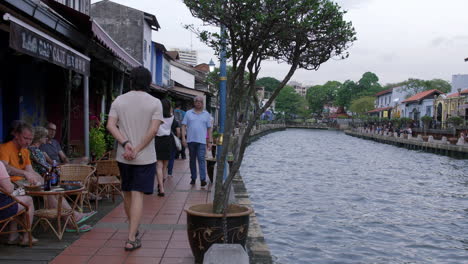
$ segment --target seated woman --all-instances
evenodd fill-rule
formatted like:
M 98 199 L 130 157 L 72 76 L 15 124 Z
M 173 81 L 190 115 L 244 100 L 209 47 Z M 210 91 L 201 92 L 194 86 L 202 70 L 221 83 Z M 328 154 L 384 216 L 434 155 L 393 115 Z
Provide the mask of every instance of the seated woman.
M 51 164 L 47 163 L 45 154 L 40 149 L 41 144 L 43 144 L 47 141 L 47 137 L 48 131 L 43 127 L 34 127 L 34 136 L 31 144 L 28 148 L 30 152 L 31 159 L 34 170 L 41 175 L 50 170 L 51 168 Z M 77 224 L 80 224 L 87 220 L 92 216 L 98 212 L 95 211 L 87 213 L 81 213 L 74 211 L 74 217 Z M 53 207 L 57 207 L 57 198 L 53 196 L 48 196 L 48 204 Z M 93 228 L 88 225 L 82 225 L 80 228 L 80 232 L 85 232 L 89 231 Z M 63 208 L 67 209 L 71 209 L 71 208 L 68 202 L 65 199 L 62 203 Z M 76 232 L 76 230 L 71 229 L 67 229 L 66 232 Z
M 14 188 L 6 169 L 3 163 L 0 161 L 0 188 L 4 191 L 10 194 L 13 192 Z M 7 243 L 11 245 L 18 244 L 24 246 L 29 245 L 29 240 L 27 235 L 21 236 L 18 232 L 14 232 L 9 234 L 9 238 Z M 32 198 L 29 196 L 16 196 L 16 198 L 28 206 L 28 214 L 30 223 L 28 224 L 32 225 L 34 214 L 34 206 Z M 0 220 L 6 219 L 17 213 L 25 208 L 20 204 L 16 204 L 4 210 L 0 210 Z M 12 198 L 0 192 L 0 207 L 5 206 L 13 202 Z M 9 225 L 10 231 L 17 231 L 17 224 L 14 220 Z M 36 244 L 38 240 L 34 238 L 32 240 L 32 244 Z

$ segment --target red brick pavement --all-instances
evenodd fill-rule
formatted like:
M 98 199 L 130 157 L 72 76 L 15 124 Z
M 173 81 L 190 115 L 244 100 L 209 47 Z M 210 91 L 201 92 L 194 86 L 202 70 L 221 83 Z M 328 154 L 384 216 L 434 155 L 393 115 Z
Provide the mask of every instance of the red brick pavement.
M 189 245 L 186 230 L 186 214 L 183 210 L 194 204 L 207 202 L 209 195 L 208 189 L 210 185 L 202 188 L 198 180 L 195 186 L 190 185 L 190 173 L 188 159 L 175 161 L 173 177 L 168 178 L 165 183 L 166 197 L 159 197 L 155 194 L 145 196 L 142 223 L 140 230 L 142 242 L 142 248 L 129 252 L 125 251 L 124 247 L 127 236 L 128 227 L 123 205 L 119 205 L 99 221 L 93 230 L 83 235 L 54 259 L 51 263 L 56 264 L 95 263 L 104 264 L 133 263 L 160 264 L 195 263 Z

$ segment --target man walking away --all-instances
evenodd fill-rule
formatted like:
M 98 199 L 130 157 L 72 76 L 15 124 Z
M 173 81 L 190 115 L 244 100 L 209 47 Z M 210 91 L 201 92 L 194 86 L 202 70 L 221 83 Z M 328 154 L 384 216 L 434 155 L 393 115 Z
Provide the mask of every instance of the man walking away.
M 197 169 L 196 164 L 198 159 L 198 166 L 201 182 L 201 186 L 206 186 L 206 173 L 205 156 L 207 147 L 211 149 L 212 139 L 211 116 L 207 111 L 204 110 L 204 101 L 202 96 L 198 96 L 194 98 L 194 108 L 186 112 L 185 116 L 182 122 L 182 142 L 184 146 L 188 146 L 189 150 L 190 162 L 191 180 L 190 184 L 194 185 L 197 177 Z
M 124 205 L 126 214 L 129 221 L 129 228 L 128 239 L 125 245 L 125 251 L 131 251 L 141 247 L 141 241 L 138 237 L 138 229 L 142 215 L 143 207 L 143 194 L 153 194 L 154 186 L 156 155 L 154 145 L 154 137 L 163 119 L 162 112 L 162 106 L 160 100 L 146 93 L 149 88 L 151 81 L 151 73 L 145 68 L 141 66 L 133 69 L 130 75 L 130 83 L 131 87 L 130 91 L 117 97 L 111 106 L 107 127 L 109 131 L 115 138 L 118 142 L 117 157 L 122 183 L 122 190 L 124 194 Z

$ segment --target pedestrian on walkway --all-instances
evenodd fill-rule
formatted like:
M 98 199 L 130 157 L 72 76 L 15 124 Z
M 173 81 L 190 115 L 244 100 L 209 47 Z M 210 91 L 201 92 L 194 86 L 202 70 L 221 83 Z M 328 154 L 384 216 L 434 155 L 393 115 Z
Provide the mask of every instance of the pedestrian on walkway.
M 170 102 L 166 98 L 161 101 L 163 109 L 163 124 L 161 124 L 157 132 L 155 139 L 155 144 L 157 159 L 157 170 L 158 192 L 158 196 L 164 197 L 165 193 L 164 186 L 164 181 L 167 177 L 168 171 L 168 164 L 171 157 L 171 153 L 174 147 L 174 140 L 171 134 L 171 128 L 174 121 L 174 117 L 172 114 Z
M 198 96 L 194 98 L 194 108 L 186 112 L 185 116 L 182 122 L 182 142 L 184 146 L 188 146 L 189 150 L 190 162 L 191 180 L 190 184 L 194 185 L 197 178 L 197 169 L 196 164 L 198 159 L 198 168 L 202 187 L 206 185 L 206 171 L 205 156 L 207 147 L 211 149 L 212 139 L 211 116 L 207 111 L 204 110 L 204 101 L 202 96 Z
M 162 106 L 160 100 L 150 95 L 146 92 L 149 88 L 151 83 L 151 74 L 146 68 L 139 66 L 132 70 L 130 76 L 130 91 L 117 97 L 111 105 L 107 127 L 109 131 L 115 138 L 118 141 L 117 158 L 122 183 L 121 186 L 124 196 L 124 204 L 125 210 L 129 223 L 129 228 L 128 239 L 125 245 L 125 251 L 131 251 L 141 247 L 141 241 L 138 237 L 138 228 L 141 220 L 143 209 L 143 194 L 152 194 L 154 190 L 154 180 L 156 172 L 156 154 L 154 146 L 154 138 L 163 119 L 162 112 Z
M 174 111 L 174 115 L 175 119 L 178 123 L 180 125 L 185 116 L 186 112 L 185 111 L 181 109 L 181 103 L 177 103 Z M 178 159 L 180 154 L 181 159 L 186 159 L 186 155 L 185 150 L 186 152 L 185 146 L 182 146 L 182 149 L 176 153 L 175 158 Z M 181 140 L 182 142 L 181 136 L 178 136 Z

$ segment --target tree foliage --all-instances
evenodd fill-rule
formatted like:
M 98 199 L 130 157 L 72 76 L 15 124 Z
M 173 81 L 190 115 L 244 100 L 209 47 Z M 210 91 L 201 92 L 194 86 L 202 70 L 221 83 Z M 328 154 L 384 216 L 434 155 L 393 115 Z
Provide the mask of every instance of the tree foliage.
M 278 80 L 272 77 L 264 77 L 257 80 L 256 83 L 257 86 L 261 86 L 265 88 L 265 91 L 270 92 L 270 93 L 274 91 L 276 87 L 278 87 L 279 86 L 281 82 Z
M 306 96 L 310 111 L 319 115 L 321 115 L 324 107 L 327 104 L 331 104 L 335 100 L 337 93 L 340 88 L 342 84 L 337 81 L 329 81 L 323 85 L 318 85 L 308 88 Z
M 222 174 L 228 152 L 232 152 L 235 157 L 226 181 L 222 183 L 222 177 L 217 177 L 214 204 L 214 212 L 221 212 L 227 202 L 227 193 L 230 185 L 241 164 L 247 143 L 249 133 L 259 117 L 270 105 L 297 69 L 317 70 L 321 64 L 333 57 L 344 58 L 348 56 L 347 50 L 355 38 L 355 31 L 350 22 L 345 21 L 343 17 L 345 13 L 338 5 L 330 0 L 183 0 L 193 15 L 202 20 L 206 25 L 223 27 L 222 33 L 214 33 L 202 29 L 190 28 L 199 36 L 201 40 L 221 55 L 224 46 L 226 51 L 226 55 L 232 66 L 232 78 L 228 79 L 227 100 L 227 113 L 223 146 L 217 169 L 218 175 Z M 256 93 L 255 84 L 262 62 L 267 59 L 288 63 L 290 68 L 280 84 L 273 92 L 268 102 L 260 109 L 248 109 L 241 106 L 242 102 L 256 100 Z M 245 124 L 245 129 L 236 144 L 229 145 L 236 122 L 237 117 L 242 110 L 242 115 L 246 116 L 251 113 Z M 247 81 L 244 75 L 245 71 L 249 73 Z M 257 101 L 253 106 L 259 106 Z
M 280 92 L 276 99 L 275 111 L 280 112 L 284 112 L 286 117 L 295 116 L 299 115 L 304 107 L 304 98 L 296 92 L 294 88 L 291 86 L 286 85 Z
M 370 110 L 374 109 L 374 105 L 375 97 L 369 96 L 366 96 L 359 98 L 352 101 L 349 109 L 351 112 L 359 114 L 363 114 Z
M 361 97 L 366 96 L 371 96 L 384 89 L 382 87 L 379 83 L 379 79 L 376 74 L 371 72 L 367 72 L 362 75 L 360 80 L 356 84 L 356 82 L 349 80 L 345 81 L 339 90 L 338 90 L 335 102 L 337 106 L 349 107 L 352 101 Z
M 428 90 L 436 89 L 444 93 L 447 93 L 451 91 L 451 86 L 449 82 L 441 79 L 423 80 L 414 78 L 410 78 L 407 80 L 402 82 L 391 84 L 387 84 L 384 89 L 386 89 L 398 87 L 402 87 L 409 92 L 408 96 L 411 96 L 417 93 Z

